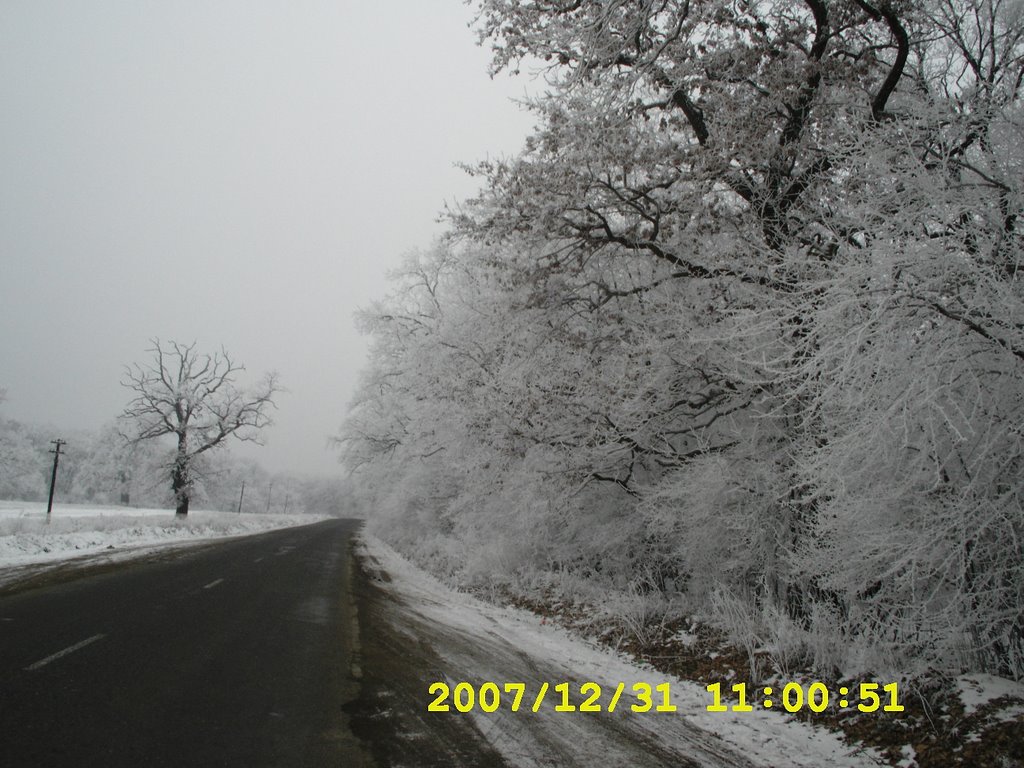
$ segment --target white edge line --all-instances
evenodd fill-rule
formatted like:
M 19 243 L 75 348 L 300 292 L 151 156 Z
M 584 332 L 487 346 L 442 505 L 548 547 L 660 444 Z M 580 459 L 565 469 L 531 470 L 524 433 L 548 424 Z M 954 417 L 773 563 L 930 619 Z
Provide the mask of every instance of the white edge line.
M 202 589 L 210 589 L 216 586 L 224 581 L 223 577 L 210 582 L 210 583 L 203 586 Z
M 97 634 L 80 642 L 68 647 L 34 663 L 25 668 L 26 671 L 34 671 L 52 662 L 83 648 L 94 642 L 104 638 L 106 634 Z

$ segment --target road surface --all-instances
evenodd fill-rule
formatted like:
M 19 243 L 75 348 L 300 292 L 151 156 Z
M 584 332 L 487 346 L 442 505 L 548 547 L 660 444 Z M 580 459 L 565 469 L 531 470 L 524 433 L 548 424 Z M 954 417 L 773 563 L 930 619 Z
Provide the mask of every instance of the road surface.
M 409 652 L 415 640 L 378 635 L 364 579 L 349 555 L 357 521 L 332 521 L 166 553 L 125 564 L 69 572 L 0 593 L 0 766 L 14 768 L 155 766 L 288 766 L 503 765 L 465 719 L 451 719 L 438 732 L 421 734 L 408 727 L 424 710 L 422 681 L 429 675 L 428 649 Z M 403 690 L 402 700 L 383 712 L 378 704 L 383 690 Z

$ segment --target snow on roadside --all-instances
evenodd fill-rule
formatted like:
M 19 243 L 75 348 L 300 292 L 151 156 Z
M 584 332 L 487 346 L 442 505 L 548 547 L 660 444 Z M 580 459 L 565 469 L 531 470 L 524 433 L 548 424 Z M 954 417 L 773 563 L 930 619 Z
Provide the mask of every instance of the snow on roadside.
M 0 569 L 57 562 L 90 554 L 144 548 L 148 551 L 155 546 L 169 546 L 224 537 L 246 535 L 315 522 L 327 517 L 314 515 L 244 515 L 206 511 L 191 512 L 185 520 L 176 520 L 173 511 L 80 505 L 62 505 L 54 508 L 50 523 L 46 523 L 45 504 L 28 502 L 0 502 Z
M 838 736 L 774 712 L 709 713 L 710 695 L 701 684 L 665 676 L 622 655 L 593 644 L 520 608 L 496 606 L 454 591 L 399 556 L 389 546 L 365 532 L 360 534 L 360 552 L 371 571 L 378 566 L 388 576 L 378 585 L 397 596 L 394 621 L 431 645 L 447 666 L 445 675 L 451 687 L 464 680 L 478 686 L 489 680 L 503 689 L 504 682 L 526 682 L 529 702 L 544 682 L 550 683 L 551 696 L 537 713 L 526 711 L 511 713 L 505 697 L 492 715 L 475 708 L 470 715 L 450 714 L 474 718 L 480 731 L 512 766 L 580 765 L 630 765 L 773 766 L 856 768 L 884 764 L 876 754 L 846 746 Z M 611 713 L 553 712 L 556 683 L 571 682 L 574 703 L 579 703 L 579 684 L 592 681 L 602 686 L 601 704 L 606 706 L 618 683 L 624 682 L 628 692 L 634 682 L 669 683 L 676 713 L 634 713 L 624 706 Z
M 1024 683 L 1017 682 L 987 674 L 979 673 L 960 676 L 957 681 L 957 685 L 966 715 L 974 714 L 980 707 L 996 699 L 1003 697 L 1012 697 L 1024 700 Z M 1004 710 L 1000 715 L 1000 720 L 1007 721 L 1024 714 L 1024 707 L 1018 705 Z

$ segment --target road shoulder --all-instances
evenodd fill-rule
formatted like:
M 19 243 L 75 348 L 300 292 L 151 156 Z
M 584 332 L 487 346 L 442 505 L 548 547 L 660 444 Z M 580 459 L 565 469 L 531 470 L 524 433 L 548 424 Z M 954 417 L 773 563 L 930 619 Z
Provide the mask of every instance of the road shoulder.
M 434 727 L 472 724 L 509 765 L 714 766 L 721 768 L 786 765 L 809 768 L 827 764 L 836 768 L 864 768 L 878 764 L 869 754 L 851 749 L 836 735 L 770 712 L 710 713 L 706 708 L 708 694 L 698 683 L 670 677 L 547 623 L 535 614 L 510 606 L 497 606 L 450 589 L 411 564 L 374 537 L 361 533 L 357 553 L 371 586 L 381 593 L 373 599 L 377 614 L 370 619 L 398 641 L 395 651 L 418 654 L 421 721 L 432 698 L 427 690 L 431 682 L 445 682 L 452 688 L 464 681 L 479 691 L 484 682 L 494 682 L 501 691 L 506 682 L 524 682 L 529 701 L 535 701 L 541 687 L 569 683 L 570 704 L 580 704 L 580 686 L 597 683 L 603 692 L 600 712 L 556 711 L 555 704 L 563 700 L 554 693 L 536 709 L 525 705 L 514 713 L 506 698 L 494 712 L 483 712 L 478 705 L 465 712 L 432 713 Z M 638 712 L 624 705 L 609 713 L 610 694 L 622 682 L 628 692 L 635 683 L 668 684 L 671 712 Z

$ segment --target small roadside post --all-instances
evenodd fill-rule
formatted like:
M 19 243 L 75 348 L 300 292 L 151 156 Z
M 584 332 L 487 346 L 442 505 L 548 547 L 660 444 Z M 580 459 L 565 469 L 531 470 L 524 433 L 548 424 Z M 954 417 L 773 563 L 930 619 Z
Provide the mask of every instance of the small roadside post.
M 58 439 L 50 442 L 56 447 L 49 452 L 54 454 L 54 461 L 52 471 L 48 502 L 46 523 L 49 524 L 51 517 L 59 458 L 61 454 L 61 447 L 66 445 L 66 441 L 62 439 Z

